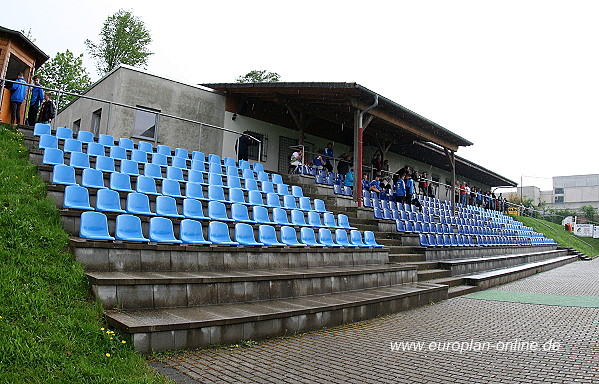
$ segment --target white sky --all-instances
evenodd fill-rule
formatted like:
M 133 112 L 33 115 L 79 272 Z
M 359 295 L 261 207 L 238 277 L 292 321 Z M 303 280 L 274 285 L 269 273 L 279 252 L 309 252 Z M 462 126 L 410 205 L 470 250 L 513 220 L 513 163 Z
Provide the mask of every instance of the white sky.
M 84 47 L 84 39 L 96 41 L 104 20 L 120 8 L 131 10 L 144 21 L 153 36 L 148 72 L 191 83 L 230 82 L 253 69 L 264 69 L 279 73 L 282 81 L 356 82 L 410 109 L 473 142 L 473 146 L 460 149 L 457 154 L 513 180 L 545 189 L 551 189 L 551 176 L 597 173 L 597 110 L 599 94 L 598 1 L 507 0 L 500 1 L 300 1 L 180 1 L 162 2 L 123 0 L 87 1 L 33 1 L 26 2 L 10 1 L 2 6 L 0 25 L 15 30 L 31 30 L 37 45 L 51 57 L 68 49 L 76 54 L 85 53 L 87 69 L 95 80 L 99 77 Z

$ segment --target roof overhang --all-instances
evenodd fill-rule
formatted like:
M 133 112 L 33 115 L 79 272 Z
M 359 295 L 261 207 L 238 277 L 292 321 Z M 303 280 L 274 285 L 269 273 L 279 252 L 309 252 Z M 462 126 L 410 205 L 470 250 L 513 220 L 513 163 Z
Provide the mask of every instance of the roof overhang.
M 0 37 L 11 38 L 21 43 L 24 47 L 28 49 L 31 54 L 36 58 L 35 63 L 36 69 L 38 68 L 49 59 L 49 56 L 46 54 L 24 35 L 20 32 L 3 27 L 0 26 Z

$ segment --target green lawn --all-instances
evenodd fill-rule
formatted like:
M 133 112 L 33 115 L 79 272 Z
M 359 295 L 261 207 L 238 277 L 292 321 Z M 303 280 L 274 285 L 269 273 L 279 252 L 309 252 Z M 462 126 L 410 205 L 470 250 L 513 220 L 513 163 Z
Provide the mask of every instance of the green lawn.
M 68 236 L 62 229 L 57 208 L 46 196 L 45 185 L 37 174 L 35 166 L 28 161 L 28 153 L 22 142 L 22 135 L 6 125 L 0 126 L 0 383 L 164 383 L 169 382 L 154 373 L 145 363 L 145 359 L 132 350 L 129 341 L 108 329 L 103 321 L 101 304 L 91 298 L 90 288 L 81 266 L 68 250 Z
M 548 221 L 535 219 L 521 216 L 513 216 L 515 220 L 521 221 L 526 225 L 532 227 L 536 231 L 544 234 L 548 238 L 552 238 L 561 246 L 574 248 L 589 256 L 593 257 L 599 255 L 599 239 L 596 239 L 577 236 L 565 231 L 563 226 Z

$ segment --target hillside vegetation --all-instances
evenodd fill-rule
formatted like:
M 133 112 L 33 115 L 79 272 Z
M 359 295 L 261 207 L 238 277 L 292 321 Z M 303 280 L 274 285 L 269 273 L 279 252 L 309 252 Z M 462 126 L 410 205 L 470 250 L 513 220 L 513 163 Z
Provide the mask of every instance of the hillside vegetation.
M 513 216 L 515 220 L 521 221 L 526 225 L 531 227 L 536 231 L 544 234 L 548 238 L 553 238 L 561 247 L 571 247 L 580 251 L 589 256 L 596 257 L 599 253 L 599 239 L 580 237 L 564 230 L 564 227 L 558 224 L 543 220 L 535 219 L 529 217 L 519 216 Z
M 45 185 L 37 174 L 35 166 L 28 161 L 28 153 L 22 142 L 22 135 L 6 125 L 0 126 L 0 383 L 167 383 L 166 379 L 158 376 L 145 363 L 144 358 L 133 351 L 128 341 L 107 328 L 103 321 L 101 304 L 91 298 L 89 285 L 82 269 L 68 249 L 68 236 L 62 229 L 57 207 L 46 196 Z

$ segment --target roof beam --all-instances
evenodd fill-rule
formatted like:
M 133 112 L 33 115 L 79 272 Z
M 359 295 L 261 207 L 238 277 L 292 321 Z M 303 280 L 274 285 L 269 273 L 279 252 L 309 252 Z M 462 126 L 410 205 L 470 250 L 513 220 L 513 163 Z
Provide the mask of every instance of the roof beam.
M 457 151 L 459 146 L 435 135 L 427 131 L 414 126 L 405 122 L 386 112 L 379 108 L 376 108 L 368 112 L 368 113 L 392 124 L 402 128 L 407 131 L 424 139 L 432 142 L 443 147 L 453 151 Z M 354 99 L 352 102 L 352 106 L 360 110 L 364 110 L 369 107 L 364 103 Z

